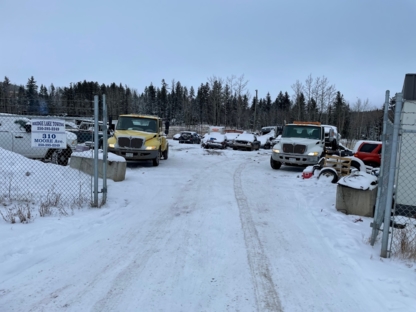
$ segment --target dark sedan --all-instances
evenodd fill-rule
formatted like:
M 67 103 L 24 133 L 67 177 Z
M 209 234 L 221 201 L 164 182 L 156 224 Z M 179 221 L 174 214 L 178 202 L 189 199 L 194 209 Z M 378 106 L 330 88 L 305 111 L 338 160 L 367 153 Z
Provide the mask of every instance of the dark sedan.
M 199 135 L 195 132 L 187 131 L 182 131 L 179 138 L 179 143 L 198 144 L 202 143 L 201 142 L 201 139 Z

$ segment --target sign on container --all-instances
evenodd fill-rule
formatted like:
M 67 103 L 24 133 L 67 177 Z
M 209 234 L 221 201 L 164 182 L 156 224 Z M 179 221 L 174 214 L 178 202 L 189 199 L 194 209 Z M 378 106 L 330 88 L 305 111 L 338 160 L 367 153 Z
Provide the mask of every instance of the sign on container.
M 66 141 L 65 122 L 64 120 L 42 119 L 31 119 L 31 146 L 34 147 L 47 148 L 66 149 Z

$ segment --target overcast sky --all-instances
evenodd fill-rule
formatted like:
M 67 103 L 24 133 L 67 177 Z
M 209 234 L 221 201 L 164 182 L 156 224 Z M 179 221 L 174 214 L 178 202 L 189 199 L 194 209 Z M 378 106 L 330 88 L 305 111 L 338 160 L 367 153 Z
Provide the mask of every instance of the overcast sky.
M 225 80 L 233 75 L 237 77 L 244 75 L 249 92 L 254 95 L 257 88 L 259 98 L 264 98 L 269 91 L 273 101 L 280 91 L 294 93 L 291 87 L 297 80 L 303 82 L 311 74 L 313 78 L 325 76 L 344 96 L 351 105 L 358 99 L 368 99 L 372 106 L 381 107 L 386 89 L 394 93 L 401 91 L 405 73 L 416 73 L 415 0 L 166 0 L 120 0 L 116 1 L 96 0 L 0 0 L 1 19 L 0 82 L 7 76 L 14 84 L 26 84 L 29 77 L 33 75 L 39 85 L 67 86 L 71 83 L 85 80 L 108 84 L 113 82 L 120 83 L 141 92 L 151 83 L 159 88 L 163 78 L 169 85 L 174 79 L 184 86 L 196 88 L 214 76 Z

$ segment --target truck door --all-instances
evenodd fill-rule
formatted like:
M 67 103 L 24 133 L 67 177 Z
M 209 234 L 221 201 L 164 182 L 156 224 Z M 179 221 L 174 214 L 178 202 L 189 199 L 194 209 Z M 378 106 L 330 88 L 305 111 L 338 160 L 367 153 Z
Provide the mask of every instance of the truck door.
M 12 151 L 12 141 L 13 143 L 12 135 L 9 131 L 5 131 L 0 129 L 0 147 L 6 150 L 11 151 Z
M 12 131 L 13 145 L 13 151 L 26 157 L 31 158 L 44 158 L 47 152 L 48 148 L 36 147 L 31 147 L 31 132 L 27 130 L 21 126 L 18 125 L 24 124 L 24 121 L 20 122 L 17 119 L 17 123 L 15 123 Z

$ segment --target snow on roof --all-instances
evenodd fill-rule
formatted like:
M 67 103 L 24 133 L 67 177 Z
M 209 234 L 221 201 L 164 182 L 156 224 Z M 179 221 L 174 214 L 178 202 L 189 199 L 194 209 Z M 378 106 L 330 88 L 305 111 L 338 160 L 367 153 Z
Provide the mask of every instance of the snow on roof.
M 241 133 L 228 133 L 226 134 L 227 140 L 233 140 L 237 138 L 240 134 Z
M 218 132 L 212 132 L 210 133 L 205 135 L 203 139 L 204 143 L 212 138 L 213 138 L 219 141 L 223 141 L 227 139 L 227 137 L 225 135 Z
M 238 140 L 253 141 L 254 141 L 254 135 L 250 133 L 242 133 L 244 134 L 240 134 L 238 137 Z

